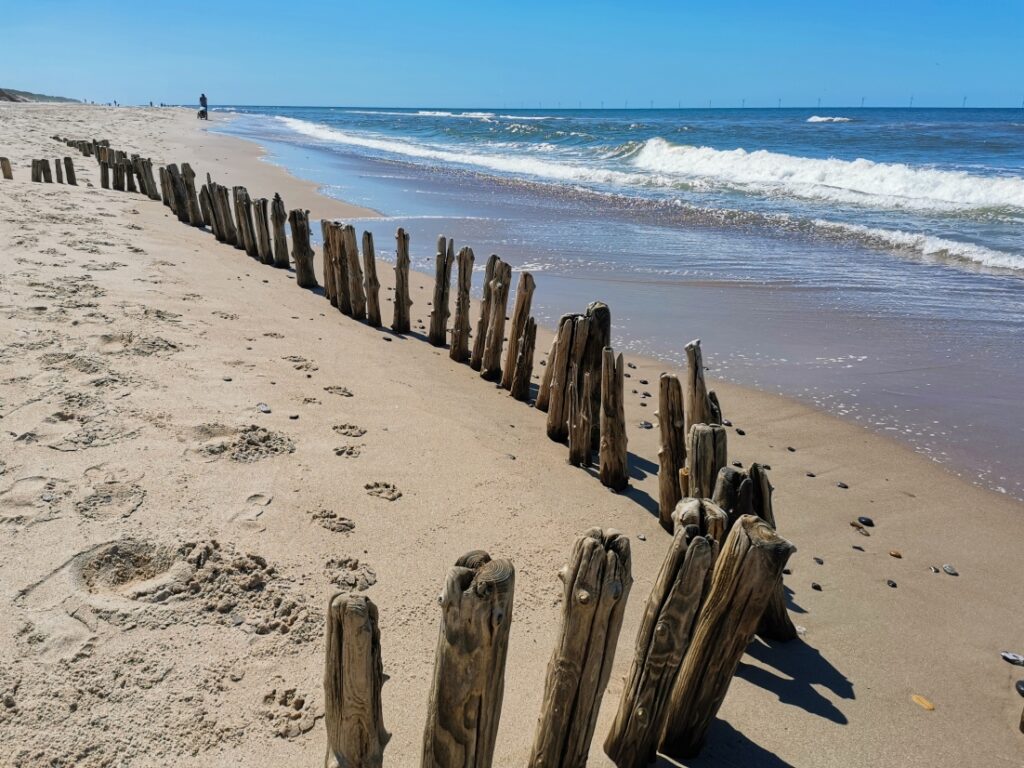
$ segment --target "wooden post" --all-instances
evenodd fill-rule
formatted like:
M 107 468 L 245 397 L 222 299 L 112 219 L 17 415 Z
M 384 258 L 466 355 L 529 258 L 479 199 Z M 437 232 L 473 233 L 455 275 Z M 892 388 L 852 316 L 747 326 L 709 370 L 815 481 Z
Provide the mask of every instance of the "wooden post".
M 255 234 L 255 229 L 252 214 L 251 200 L 246 188 L 241 186 L 234 186 L 233 193 L 236 216 L 241 237 L 238 247 L 243 248 L 250 257 L 258 258 L 259 254 Z M 307 221 L 307 238 L 308 236 L 308 219 Z
M 796 548 L 777 534 L 771 526 L 754 516 L 744 516 L 732 528 L 716 562 L 708 595 L 697 620 L 689 648 L 670 693 L 660 751 L 677 760 L 694 756 L 703 744 L 709 727 L 721 705 L 740 659 L 753 635 L 757 624 L 787 561 Z
M 481 377 L 489 381 L 499 382 L 501 378 L 501 355 L 503 345 L 508 296 L 511 285 L 511 265 L 499 260 L 495 267 L 490 289 L 490 311 L 480 372 Z
M 64 156 L 63 161 L 65 168 L 65 177 L 69 185 L 77 186 L 77 180 L 72 158 L 68 156 Z
M 450 358 L 459 363 L 469 362 L 470 357 L 469 339 L 471 324 L 469 315 L 471 306 L 470 295 L 474 258 L 474 254 L 471 248 L 463 247 L 458 254 L 458 270 L 456 304 L 454 321 L 451 333 Z
M 53 183 L 53 179 L 49 160 L 44 158 L 39 161 L 42 181 L 46 183 Z
M 202 217 L 205 225 L 209 226 L 217 239 L 221 239 L 217 222 L 212 205 L 212 200 L 208 185 L 204 184 L 199 191 L 199 201 Z
M 287 217 L 283 200 L 276 192 L 271 205 L 271 220 L 273 229 L 274 255 L 273 265 L 278 268 L 288 269 L 289 265 L 288 243 L 285 228 Z
M 224 230 L 224 242 L 237 246 L 241 235 L 235 225 L 229 193 L 227 187 L 219 184 L 214 187 L 215 194 L 214 197 L 214 203 L 218 211 L 218 218 Z
M 487 327 L 490 320 L 491 283 L 500 260 L 496 254 L 491 254 L 485 266 L 484 282 L 482 289 L 482 299 L 480 307 L 480 313 L 475 333 L 470 361 L 470 367 L 478 372 L 481 368 L 487 335 Z
M 54 162 L 54 170 L 57 183 L 62 184 L 64 183 L 63 170 L 60 158 L 56 158 Z
M 508 337 L 508 347 L 506 352 L 504 369 L 502 373 L 501 386 L 511 391 L 519 349 L 519 345 L 525 326 L 530 315 L 533 294 L 535 289 L 535 280 L 529 272 L 522 272 L 517 285 L 515 302 Z
M 185 185 L 177 165 L 171 164 L 167 166 L 168 180 L 173 202 L 172 209 L 180 221 L 186 224 L 190 223 L 186 190 Z M 123 164 L 119 160 L 115 165 L 115 189 L 117 189 L 117 174 L 119 168 L 123 179 Z
M 353 225 L 345 225 L 343 232 L 344 251 L 348 275 L 349 297 L 351 303 L 352 315 L 355 319 L 362 320 L 366 319 L 366 301 L 363 283 L 363 276 L 359 260 L 359 255 L 355 229 Z
M 289 214 L 289 221 L 292 233 L 292 257 L 295 263 L 296 284 L 301 288 L 313 289 L 318 287 L 314 269 L 314 254 L 310 245 L 308 211 L 301 209 L 293 209 Z
M 338 299 L 335 284 L 335 275 L 334 256 L 335 244 L 333 234 L 334 227 L 333 222 L 323 217 L 320 221 L 322 238 L 322 271 L 324 282 L 324 296 L 334 307 L 338 307 Z
M 269 209 L 269 202 L 267 198 L 257 198 L 253 203 L 253 207 L 256 231 L 256 237 L 258 257 L 263 264 L 273 265 L 274 261 L 273 249 L 270 232 Z
M 679 481 L 679 471 L 685 466 L 687 433 L 685 427 L 685 419 L 682 388 L 678 379 L 674 374 L 662 373 L 660 377 L 658 418 L 660 431 L 659 464 L 659 519 L 663 528 L 668 531 L 672 530 L 672 513 L 682 496 Z
M 711 542 L 723 544 L 730 529 L 728 516 L 725 511 L 707 499 L 687 497 L 681 500 L 673 514 L 672 519 L 675 526 L 693 526 L 699 534 L 707 538 Z M 712 551 L 714 561 L 718 553 L 717 546 Z
M 573 322 L 575 314 L 566 314 L 560 318 L 547 358 L 542 364 L 544 368 L 534 408 L 545 412 L 549 411 L 550 395 L 550 388 L 553 377 L 554 363 L 559 342 L 565 324 Z
M 189 222 L 192 226 L 200 228 L 204 227 L 204 221 L 198 198 L 195 182 L 195 173 L 189 163 L 183 163 L 181 168 L 182 178 L 184 184 L 186 197 L 186 205 Z
M 629 539 L 614 530 L 603 531 L 595 528 L 586 532 L 574 545 L 570 563 L 561 569 L 559 576 L 563 583 L 562 621 L 559 636 L 548 667 L 543 701 L 529 764 L 533 768 L 583 768 L 586 764 L 601 699 L 610 674 L 622 618 L 632 581 Z
M 170 180 L 166 167 L 161 166 L 158 170 L 163 204 L 167 207 L 173 209 L 173 195 L 171 191 Z M 101 182 L 104 188 L 109 188 L 109 175 L 110 167 L 107 162 L 101 161 L 100 165 L 101 169 Z
M 602 360 L 600 414 L 599 477 L 603 485 L 617 492 L 624 490 L 628 484 L 628 457 L 624 410 L 624 364 L 622 355 L 615 356 L 611 347 L 606 347 L 603 351 Z
M 685 350 L 687 361 L 685 403 L 685 421 L 688 426 L 696 424 L 720 424 L 722 420 L 716 397 L 713 392 L 709 393 L 706 387 L 704 373 L 700 340 L 696 339 L 686 345 Z
M 394 308 L 392 327 L 393 332 L 401 334 L 410 332 L 410 309 L 412 302 L 409 297 L 409 268 L 410 264 L 409 251 L 409 236 L 402 227 L 396 230 L 396 250 Z
M 528 317 L 517 345 L 517 357 L 514 363 L 514 373 L 510 389 L 511 396 L 517 400 L 525 402 L 529 399 L 534 357 L 536 334 L 536 323 L 533 317 Z
M 577 386 L 575 375 L 570 379 L 569 390 L 569 409 L 568 430 L 569 464 L 578 467 L 588 467 L 591 463 L 591 426 L 593 421 L 592 410 L 592 379 L 589 371 L 584 376 L 584 383 L 582 387 Z
M 331 257 L 334 270 L 334 283 L 338 301 L 337 305 L 342 314 L 352 316 L 352 307 L 349 278 L 348 259 L 346 253 L 346 246 L 344 230 L 344 225 L 334 222 L 330 228 L 330 234 L 332 249 Z
M 362 241 L 363 249 L 363 262 L 365 278 L 367 309 L 367 323 L 373 327 L 381 327 L 381 318 L 379 292 L 380 285 L 376 270 L 375 250 L 372 233 L 364 230 Z
M 40 164 L 38 159 L 33 159 L 32 161 L 30 178 L 33 183 L 40 182 L 42 181 L 42 174 Z
M 147 180 L 144 172 L 143 159 L 138 155 L 134 153 L 131 157 L 131 163 L 136 177 L 138 181 L 139 191 L 144 194 L 151 196 L 147 187 Z
M 486 552 L 474 551 L 462 556 L 449 572 L 439 600 L 442 614 L 433 677 L 423 741 L 421 768 L 490 768 L 501 711 L 504 683 L 504 674 L 514 595 L 515 572 L 512 563 L 507 559 L 492 560 Z
M 113 156 L 110 162 L 113 177 L 112 184 L 113 191 L 125 191 L 125 187 L 124 168 L 117 151 L 107 153 L 108 157 Z M 171 167 L 175 167 L 175 173 L 177 173 L 177 166 L 167 166 L 169 174 Z
M 588 371 L 596 381 L 601 373 L 603 350 L 611 344 L 611 316 L 609 307 L 604 302 L 594 301 L 589 304 L 586 311 L 587 322 L 587 333 L 582 350 L 582 356 L 578 376 L 578 384 Z M 598 424 L 592 426 L 591 440 L 593 449 L 598 450 L 600 435 Z M 592 396 L 592 411 L 597 412 L 600 407 L 600 393 L 595 386 Z
M 730 528 L 742 515 L 754 514 L 752 503 L 752 483 L 746 472 L 731 466 L 722 466 L 717 475 L 711 499 L 714 503 L 725 511 L 728 516 Z
M 780 576 L 779 582 L 772 594 L 758 625 L 757 634 L 766 640 L 787 641 L 797 638 L 797 631 L 788 613 L 783 582 L 784 577 Z M 773 490 L 767 472 L 761 464 L 755 462 L 749 466 L 748 475 L 751 486 L 751 505 L 753 513 L 777 530 L 777 526 L 772 503 L 772 494 Z
M 122 157 L 120 164 L 123 170 L 125 182 L 125 191 L 133 193 L 137 192 L 133 167 L 130 160 L 126 157 Z
M 0 157 L 0 173 L 5 180 L 13 180 L 13 173 L 10 161 L 7 157 Z
M 384 680 L 381 656 L 377 608 L 369 598 L 363 595 L 339 593 L 330 598 L 326 621 L 326 656 L 324 677 L 325 707 L 324 717 L 327 736 L 326 768 L 382 768 L 383 753 L 390 736 L 385 729 L 383 721 L 381 691 Z
M 551 369 L 548 388 L 549 394 L 546 425 L 546 433 L 550 439 L 561 442 L 565 440 L 567 431 L 565 407 L 571 364 L 571 355 L 574 336 L 582 316 L 577 314 L 563 319 L 559 327 L 559 331 L 554 349 L 547 361 L 547 367 Z
M 716 424 L 693 423 L 690 427 L 686 460 L 686 473 L 688 480 L 688 496 L 708 499 L 712 497 L 719 470 L 727 464 L 727 444 L 725 428 Z
M 677 525 L 672 540 L 645 606 L 636 640 L 634 658 L 623 689 L 617 713 L 604 745 L 605 752 L 619 768 L 642 768 L 655 761 L 658 742 L 665 725 L 666 702 L 688 648 L 696 617 L 704 597 L 707 577 L 713 561 L 712 544 L 691 526 Z
M 160 200 L 160 193 L 153 176 L 152 162 L 150 158 L 143 159 L 143 171 L 146 179 L 148 196 L 153 200 Z
M 454 243 L 439 235 L 437 243 L 437 252 L 435 262 L 435 282 L 428 334 L 428 341 L 434 346 L 439 347 L 445 345 L 447 334 L 447 322 L 449 315 L 449 299 L 451 272 L 454 259 Z

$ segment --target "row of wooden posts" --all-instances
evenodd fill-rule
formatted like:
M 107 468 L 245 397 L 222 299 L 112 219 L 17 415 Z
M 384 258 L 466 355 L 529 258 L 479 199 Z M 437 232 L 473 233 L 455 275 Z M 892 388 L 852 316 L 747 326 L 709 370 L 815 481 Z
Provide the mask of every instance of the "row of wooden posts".
M 728 465 L 726 435 L 718 399 L 706 388 L 699 340 L 686 345 L 686 380 L 663 373 L 659 383 L 659 519 L 673 537 L 644 610 L 631 666 L 604 750 L 619 768 L 640 768 L 661 752 L 682 759 L 699 751 L 744 651 L 754 634 L 779 641 L 797 635 L 787 613 L 781 573 L 795 547 L 777 534 L 768 472 L 756 462 L 745 470 Z M 441 619 L 420 764 L 426 768 L 487 768 L 491 766 L 502 704 L 505 663 L 513 606 L 515 571 L 512 562 L 475 550 L 461 557 L 448 573 L 439 599 Z M 563 585 L 562 622 L 551 658 L 529 764 L 533 768 L 581 768 L 586 764 L 632 581 L 629 539 L 615 530 L 590 529 L 575 542 L 568 564 L 558 573 Z M 548 437 L 568 444 L 570 464 L 588 466 L 597 452 L 601 482 L 617 491 L 628 485 L 622 357 L 610 347 L 611 314 L 605 303 L 593 302 L 585 312 L 561 317 L 533 406 L 545 412 Z M 111 149 L 108 142 L 65 142 L 97 157 L 104 175 L 113 168 L 116 190 L 139 192 L 163 201 L 184 224 L 210 228 L 215 237 L 269 266 L 290 266 L 285 221 L 290 224 L 296 283 L 304 289 L 317 287 L 307 210 L 286 210 L 280 196 L 251 200 L 245 187 L 226 188 L 208 178 L 198 191 L 189 164 L 160 166 L 158 188 L 148 159 Z M 503 354 L 511 266 L 494 255 L 488 260 L 478 321 L 471 334 L 470 298 L 474 252 L 439 237 L 428 342 L 442 347 L 451 332 L 449 354 L 523 401 L 529 401 L 537 323 L 530 313 L 535 284 L 528 271 L 521 274 Z M 326 766 L 362 768 L 381 766 L 388 737 L 383 721 L 381 693 L 384 679 L 376 605 L 365 594 L 339 593 L 330 598 L 327 616 L 325 678 Z M 382 324 L 373 235 L 364 231 L 361 258 L 354 226 L 322 220 L 324 295 L 340 312 L 376 327 Z M 396 233 L 396 281 L 392 331 L 409 333 L 409 236 L 401 227 Z M 452 268 L 458 266 L 454 323 L 448 328 Z
M 68 185 L 77 186 L 77 180 L 74 165 L 71 157 L 64 157 L 63 160 L 56 158 L 51 170 L 50 160 L 46 158 L 32 160 L 30 177 L 32 182 L 53 183 L 55 178 L 57 183 L 64 184 L 66 179 Z M 0 176 L 5 180 L 13 180 L 13 167 L 8 157 L 0 157 Z

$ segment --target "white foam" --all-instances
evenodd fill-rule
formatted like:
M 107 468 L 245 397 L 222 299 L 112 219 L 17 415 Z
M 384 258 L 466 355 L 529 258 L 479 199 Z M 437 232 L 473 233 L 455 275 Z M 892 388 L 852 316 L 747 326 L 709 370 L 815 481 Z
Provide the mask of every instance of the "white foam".
M 813 115 L 805 121 L 809 123 L 839 123 L 852 122 L 852 118 L 837 116 L 823 116 Z
M 852 234 L 864 240 L 900 250 L 905 250 L 929 257 L 941 259 L 957 259 L 974 263 L 985 267 L 1018 271 L 1024 271 L 1024 255 L 991 249 L 980 245 L 962 242 L 925 234 L 885 229 L 818 219 L 813 221 L 814 225 L 826 230 Z
M 672 144 L 658 137 L 647 140 L 631 161 L 639 169 L 680 179 L 732 187 L 738 190 L 900 209 L 931 210 L 963 210 L 1010 207 L 1024 210 L 1024 178 L 1016 176 L 984 177 L 963 172 L 911 166 L 897 163 L 878 163 L 864 159 L 852 160 L 806 158 L 762 150 L 750 152 L 743 149 L 727 150 Z

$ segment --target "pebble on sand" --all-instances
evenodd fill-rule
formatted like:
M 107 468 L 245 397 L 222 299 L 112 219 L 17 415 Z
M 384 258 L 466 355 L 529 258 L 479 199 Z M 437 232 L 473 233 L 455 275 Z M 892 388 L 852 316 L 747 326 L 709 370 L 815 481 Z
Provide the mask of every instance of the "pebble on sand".
M 861 525 L 869 527 L 874 527 L 874 521 L 869 517 L 865 516 L 861 516 L 856 519 Z
M 837 482 L 837 487 L 841 489 L 848 489 L 849 487 L 846 483 L 842 482 Z
M 1024 666 L 1024 655 L 1012 652 L 1005 651 L 1000 654 L 1002 658 L 1009 663 L 1020 666 Z
M 894 558 L 898 559 L 902 559 L 902 553 L 898 550 L 890 550 L 889 555 Z
M 927 711 L 934 711 L 935 707 L 929 700 L 924 697 L 916 694 L 911 697 L 912 701 Z
M 942 570 L 947 574 L 953 576 L 959 576 L 959 573 L 953 565 L 947 563 L 942 566 Z
M 895 588 L 897 587 L 897 583 L 893 580 L 890 579 L 886 581 L 887 586 L 891 588 Z
M 819 565 L 823 565 L 824 562 L 822 558 L 818 557 L 813 557 L 814 562 Z
M 816 591 L 822 591 L 822 589 L 821 585 L 815 582 L 811 582 L 811 588 Z
M 261 402 L 257 404 L 257 410 L 262 413 L 267 414 L 271 413 L 271 408 L 266 404 Z
M 1024 697 L 1024 679 L 1016 681 L 1015 688 L 1018 694 Z

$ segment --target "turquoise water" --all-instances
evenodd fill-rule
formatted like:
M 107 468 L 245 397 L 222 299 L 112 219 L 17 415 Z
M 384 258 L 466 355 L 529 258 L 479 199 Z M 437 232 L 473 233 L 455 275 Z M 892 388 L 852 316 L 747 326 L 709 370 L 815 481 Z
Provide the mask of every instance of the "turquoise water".
M 358 223 L 374 232 L 378 253 L 386 257 L 397 225 L 412 232 L 414 267 L 432 271 L 433 239 L 442 232 L 475 249 L 480 264 L 491 251 L 537 276 L 537 319 L 549 322 L 597 297 L 610 303 L 618 347 L 678 362 L 684 342 L 701 336 L 713 375 L 791 395 L 904 441 L 974 482 L 1024 498 L 1024 333 L 1024 113 L 1019 110 L 706 110 L 568 111 L 235 107 L 236 119 L 218 129 L 257 140 L 271 150 L 271 159 L 322 185 L 327 193 L 380 210 L 389 218 Z

